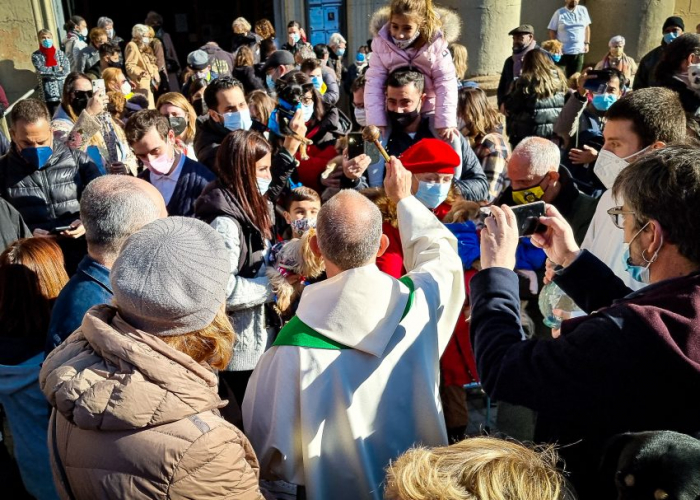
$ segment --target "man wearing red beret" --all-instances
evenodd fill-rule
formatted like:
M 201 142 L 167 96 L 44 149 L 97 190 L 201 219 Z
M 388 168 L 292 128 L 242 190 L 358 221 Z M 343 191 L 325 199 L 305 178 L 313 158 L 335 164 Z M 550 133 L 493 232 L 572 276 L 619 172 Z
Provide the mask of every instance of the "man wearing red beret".
M 412 174 L 411 187 L 411 193 L 424 205 L 435 213 L 440 218 L 449 210 L 439 210 L 447 198 L 453 181 L 455 168 L 459 163 L 459 157 L 446 142 L 438 139 L 423 139 L 412 146 L 401 155 L 400 159 L 405 168 Z M 384 254 L 377 258 L 378 269 L 398 279 L 405 274 L 403 262 L 404 258 L 399 229 L 388 223 L 383 223 L 383 233 L 389 238 L 389 244 Z

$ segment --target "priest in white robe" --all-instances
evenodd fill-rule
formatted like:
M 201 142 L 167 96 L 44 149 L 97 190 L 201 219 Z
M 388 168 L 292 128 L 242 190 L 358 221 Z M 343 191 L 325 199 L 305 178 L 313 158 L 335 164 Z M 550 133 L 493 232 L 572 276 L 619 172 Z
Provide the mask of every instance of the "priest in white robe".
M 388 238 L 381 234 L 382 219 L 378 209 L 369 200 L 353 191 L 342 191 L 322 207 L 317 219 L 317 236 L 311 246 L 325 259 L 328 279 L 305 288 L 295 317 L 282 329 L 273 347 L 262 356 L 249 382 L 243 405 L 244 428 L 258 456 L 263 479 L 280 480 L 305 487 L 307 499 L 381 499 L 386 466 L 413 445 L 439 446 L 448 444 L 439 394 L 439 360 L 451 336 L 465 298 L 463 272 L 455 238 L 422 203 L 412 195 L 412 176 L 395 157 L 388 164 L 385 187 L 388 197 L 398 203 L 398 221 L 407 275 L 399 281 L 378 270 L 374 261 L 388 246 Z

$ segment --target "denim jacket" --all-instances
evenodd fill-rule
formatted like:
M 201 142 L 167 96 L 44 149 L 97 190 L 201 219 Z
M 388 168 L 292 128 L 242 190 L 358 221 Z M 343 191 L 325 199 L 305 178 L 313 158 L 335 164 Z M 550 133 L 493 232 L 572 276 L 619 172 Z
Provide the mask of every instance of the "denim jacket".
M 62 342 L 81 325 L 85 313 L 92 307 L 99 304 L 107 304 L 111 302 L 113 295 L 111 284 L 109 278 L 109 269 L 96 261 L 88 255 L 83 258 L 78 267 L 77 271 L 62 290 L 57 298 L 53 308 L 46 344 L 46 351 L 47 355 Z

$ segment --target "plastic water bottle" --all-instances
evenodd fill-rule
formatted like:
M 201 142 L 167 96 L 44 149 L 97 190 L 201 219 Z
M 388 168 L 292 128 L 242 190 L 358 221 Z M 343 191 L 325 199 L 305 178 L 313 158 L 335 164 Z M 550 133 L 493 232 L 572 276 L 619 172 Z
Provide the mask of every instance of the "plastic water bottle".
M 548 327 L 557 330 L 559 329 L 563 320 L 580 315 L 581 312 L 572 299 L 559 287 L 554 282 L 550 282 L 542 288 L 538 300 L 540 310 L 544 318 L 543 323 Z

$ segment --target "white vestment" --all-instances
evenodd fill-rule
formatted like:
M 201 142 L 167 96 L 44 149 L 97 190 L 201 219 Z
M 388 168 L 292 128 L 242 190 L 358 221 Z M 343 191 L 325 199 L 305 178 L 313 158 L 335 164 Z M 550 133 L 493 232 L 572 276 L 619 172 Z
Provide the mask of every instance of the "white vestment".
M 303 292 L 297 312 L 297 318 L 324 337 L 345 347 L 340 349 L 275 345 L 262 356 L 250 380 L 243 404 L 244 427 L 260 461 L 262 477 L 305 486 L 307 497 L 312 500 L 339 499 L 381 499 L 386 466 L 413 445 L 435 446 L 448 444 L 439 395 L 439 360 L 452 334 L 465 297 L 463 271 L 454 236 L 413 196 L 398 203 L 398 218 L 406 270 L 415 290 L 408 311 L 409 287 L 370 265 L 344 272 L 330 279 L 307 287 Z

